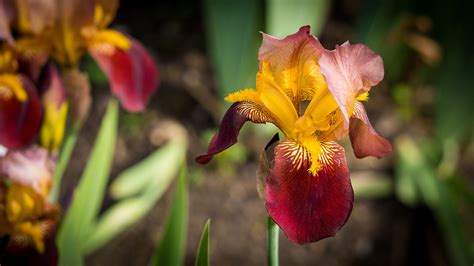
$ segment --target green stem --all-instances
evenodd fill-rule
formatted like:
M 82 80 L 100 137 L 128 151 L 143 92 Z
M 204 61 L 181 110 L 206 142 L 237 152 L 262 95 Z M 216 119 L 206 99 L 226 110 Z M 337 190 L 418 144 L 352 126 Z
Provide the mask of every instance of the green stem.
M 61 185 L 61 181 L 65 171 L 67 167 L 71 156 L 74 149 L 81 126 L 78 123 L 72 126 L 68 131 L 63 143 L 60 153 L 58 161 L 54 172 L 53 181 L 53 188 L 50 195 L 50 200 L 55 203 L 58 199 Z
M 267 265 L 270 266 L 278 266 L 279 264 L 278 248 L 279 236 L 279 229 L 278 227 L 271 217 L 268 217 L 267 234 Z

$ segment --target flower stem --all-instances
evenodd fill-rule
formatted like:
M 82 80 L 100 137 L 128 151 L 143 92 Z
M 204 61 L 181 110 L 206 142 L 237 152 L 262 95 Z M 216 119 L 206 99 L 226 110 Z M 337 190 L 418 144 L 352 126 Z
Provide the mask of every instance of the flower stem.
M 267 265 L 270 266 L 278 266 L 279 264 L 278 248 L 279 238 L 279 229 L 278 227 L 271 217 L 268 217 L 267 234 Z
M 81 127 L 79 124 L 74 124 L 68 131 L 64 140 L 62 148 L 60 152 L 58 161 L 54 172 L 53 181 L 53 188 L 50 194 L 51 201 L 55 202 L 58 200 L 60 187 L 62 178 L 66 169 L 75 146 L 79 132 Z

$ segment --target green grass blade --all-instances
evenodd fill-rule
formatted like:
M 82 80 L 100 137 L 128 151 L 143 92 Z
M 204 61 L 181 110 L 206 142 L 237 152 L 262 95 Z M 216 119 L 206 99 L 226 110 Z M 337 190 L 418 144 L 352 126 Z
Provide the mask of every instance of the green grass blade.
M 209 250 L 210 230 L 210 219 L 208 219 L 204 227 L 199 244 L 198 250 L 197 252 L 195 265 L 198 266 L 208 266 L 210 265 L 209 258 Z
M 279 228 L 277 224 L 275 223 L 271 217 L 268 217 L 267 232 L 267 265 L 272 266 L 278 266 L 279 264 L 279 246 Z
M 313 34 L 319 34 L 326 20 L 330 5 L 330 0 L 295 0 L 291 1 L 279 0 L 267 0 L 266 19 L 266 32 L 277 37 L 282 37 L 296 32 L 301 26 L 310 25 Z
M 50 201 L 56 202 L 59 196 L 61 183 L 62 178 L 65 172 L 73 151 L 76 143 L 80 128 L 80 124 L 76 124 L 68 131 L 61 149 L 58 161 L 55 168 L 53 179 L 53 189 L 50 195 Z
M 170 213 L 165 226 L 163 235 L 153 256 L 151 261 L 151 265 L 171 265 L 176 266 L 183 265 L 184 259 L 187 230 L 188 218 L 188 202 L 187 179 L 187 172 L 183 163 L 183 168 L 180 174 Z
M 73 265 L 82 264 L 83 247 L 94 219 L 99 211 L 101 206 L 112 163 L 113 158 L 117 132 L 118 104 L 116 100 L 110 100 L 106 113 L 104 117 L 95 143 L 86 166 L 73 197 L 71 205 L 64 217 L 64 219 L 58 233 L 57 242 L 59 253 L 59 265 Z
M 181 167 L 184 159 L 187 146 L 185 139 L 175 139 L 158 150 L 139 163 L 124 171 L 113 183 L 111 188 L 115 190 L 115 196 L 119 195 L 121 199 L 126 195 L 141 193 L 135 197 L 123 199 L 107 210 L 98 220 L 96 224 L 90 232 L 89 236 L 84 248 L 84 253 L 89 254 L 99 248 L 115 237 L 131 225 L 144 217 L 154 206 L 168 188 Z
M 164 193 L 181 166 L 186 151 L 187 143 L 186 139 L 183 137 L 172 140 L 164 146 L 150 155 L 140 162 L 127 169 L 118 176 L 111 185 L 110 191 L 112 196 L 116 199 L 119 199 L 139 194 L 148 188 L 150 184 L 155 184 L 155 194 L 159 198 Z

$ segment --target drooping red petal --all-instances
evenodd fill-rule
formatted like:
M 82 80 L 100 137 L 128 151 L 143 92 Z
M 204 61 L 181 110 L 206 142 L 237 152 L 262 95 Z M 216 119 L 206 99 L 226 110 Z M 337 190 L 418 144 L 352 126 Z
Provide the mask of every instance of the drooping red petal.
M 8 94 L 0 94 L 0 145 L 2 145 L 9 149 L 16 149 L 28 144 L 35 138 L 39 130 L 42 119 L 43 112 L 40 99 L 36 92 L 34 86 L 27 78 L 21 77 L 22 84 L 27 94 L 27 99 L 21 103 L 14 95 Z M 0 89 L 4 89 L 8 90 L 8 88 L 0 88 Z
M 223 118 L 218 131 L 213 137 L 209 144 L 207 154 L 202 155 L 195 158 L 196 163 L 207 164 L 212 158 L 216 154 L 228 148 L 236 143 L 239 132 L 243 125 L 247 121 L 251 121 L 255 123 L 260 123 L 273 122 L 270 116 L 256 104 L 248 102 L 236 102 L 229 108 Z
M 380 56 L 364 45 L 360 44 L 352 45 L 347 42 L 340 46 L 336 46 L 335 50 L 323 52 L 319 61 L 320 69 L 327 81 L 328 87 L 339 106 L 344 116 L 346 124 L 349 122 L 349 111 L 354 100 L 359 94 L 369 91 L 371 87 L 376 85 L 383 79 L 384 73 L 383 61 Z
M 379 135 L 372 126 L 368 118 L 364 107 L 361 102 L 356 101 L 353 114 L 350 120 L 350 129 L 349 133 L 354 153 L 357 158 L 362 158 L 368 156 L 374 156 L 378 158 L 382 157 L 386 154 L 392 151 L 392 147 L 389 141 Z
M 323 166 L 315 177 L 307 171 L 310 165 L 309 155 L 302 146 L 290 141 L 285 141 L 278 144 L 275 149 L 275 158 L 273 167 L 267 179 L 266 190 L 266 207 L 269 214 L 285 233 L 289 240 L 301 244 L 315 242 L 321 239 L 332 236 L 345 224 L 352 210 L 353 198 L 353 193 L 345 158 L 344 149 L 335 142 L 323 142 L 321 155 L 319 161 Z
M 131 46 L 127 51 L 117 48 L 112 51 L 105 51 L 99 47 L 92 47 L 88 50 L 104 72 L 108 78 L 111 88 L 113 94 L 118 97 L 125 109 L 132 112 L 143 111 L 147 103 L 158 84 L 158 69 L 153 59 L 141 44 L 137 41 L 130 38 Z

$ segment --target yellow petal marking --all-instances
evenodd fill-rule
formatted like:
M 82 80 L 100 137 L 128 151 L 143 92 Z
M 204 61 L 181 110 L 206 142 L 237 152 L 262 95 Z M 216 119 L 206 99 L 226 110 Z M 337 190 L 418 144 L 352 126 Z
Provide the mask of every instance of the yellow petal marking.
M 315 176 L 316 176 L 319 171 L 322 167 L 322 166 L 318 160 L 321 154 L 322 150 L 321 142 L 314 136 L 310 136 L 312 137 L 307 137 L 301 140 L 300 139 L 300 144 L 305 148 L 309 155 L 311 163 L 310 167 L 308 168 L 308 172 Z
M 17 75 L 13 74 L 2 74 L 4 75 L 0 75 L 0 98 L 7 99 L 8 99 L 14 96 L 19 102 L 23 102 L 27 100 L 27 93 L 23 86 L 21 81 Z
M 261 70 L 257 74 L 256 82 L 257 84 L 257 90 L 260 94 L 260 100 L 268 110 L 272 113 L 274 118 L 278 121 L 282 131 L 288 136 L 291 132 L 294 124 L 298 117 L 296 110 L 293 104 L 289 98 L 284 92 L 275 82 L 272 75 L 268 70 L 268 65 L 264 63 Z
M 59 108 L 53 104 L 45 104 L 45 109 L 44 118 L 40 132 L 40 139 L 41 145 L 50 151 L 57 150 L 60 146 L 63 140 L 67 114 L 68 110 L 68 102 L 63 102 Z
M 369 97 L 369 92 L 365 92 L 356 97 L 356 101 L 368 101 Z
M 87 39 L 87 47 L 95 47 L 103 50 L 110 53 L 115 51 L 115 49 L 128 50 L 131 46 L 131 42 L 126 36 L 119 32 L 114 30 L 99 30 L 94 33 L 91 37 Z
M 230 93 L 226 98 L 225 96 L 225 101 L 234 103 L 237 102 L 246 101 L 254 103 L 261 104 L 260 98 L 260 94 L 255 90 L 248 88 L 247 89 L 243 89 L 239 91 L 232 93 Z
M 14 227 L 14 234 L 17 234 L 27 236 L 33 243 L 35 247 L 39 253 L 43 253 L 45 248 L 44 239 L 44 234 L 42 228 L 40 224 L 34 224 L 31 222 L 24 222 Z

